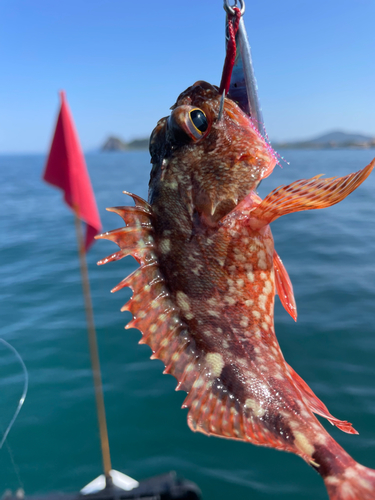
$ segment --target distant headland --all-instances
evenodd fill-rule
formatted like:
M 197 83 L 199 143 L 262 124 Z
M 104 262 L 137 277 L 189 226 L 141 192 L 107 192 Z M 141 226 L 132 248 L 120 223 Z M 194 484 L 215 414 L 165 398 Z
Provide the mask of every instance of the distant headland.
M 368 136 L 356 133 L 351 133 L 340 131 L 332 131 L 304 141 L 272 142 L 272 146 L 276 149 L 340 149 L 344 148 L 361 149 L 375 148 L 375 137 Z
M 302 141 L 294 141 L 282 142 L 272 141 L 272 145 L 276 150 L 283 149 L 340 149 L 344 148 L 357 149 L 364 149 L 375 148 L 375 137 L 367 136 L 362 134 L 339 131 L 332 131 L 316 137 Z M 115 136 L 109 136 L 100 149 L 102 151 L 120 151 L 143 150 L 148 150 L 149 138 L 143 138 L 137 139 L 127 142 Z
M 120 151 L 139 150 L 143 150 L 148 149 L 149 140 L 148 138 L 136 139 L 130 142 L 126 142 L 120 138 L 113 136 L 109 136 L 101 147 L 101 151 Z

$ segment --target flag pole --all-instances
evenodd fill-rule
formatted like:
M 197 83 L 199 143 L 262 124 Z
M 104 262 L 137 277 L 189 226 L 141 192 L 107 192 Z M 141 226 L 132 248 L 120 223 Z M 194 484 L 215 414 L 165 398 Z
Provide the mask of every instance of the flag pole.
M 87 325 L 90 355 L 93 377 L 97 412 L 100 436 L 103 466 L 106 482 L 106 487 L 110 487 L 113 485 L 110 473 L 111 469 L 111 461 L 105 410 L 99 357 L 96 333 L 95 328 L 92 302 L 89 281 L 85 247 L 82 229 L 81 221 L 78 216 L 78 209 L 75 207 L 74 212 L 75 224 L 77 239 L 81 274 Z

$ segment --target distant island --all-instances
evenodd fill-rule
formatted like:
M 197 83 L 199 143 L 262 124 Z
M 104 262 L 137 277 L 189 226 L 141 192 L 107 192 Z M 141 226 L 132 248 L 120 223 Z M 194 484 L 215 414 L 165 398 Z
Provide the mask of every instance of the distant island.
M 375 137 L 367 136 L 355 133 L 349 133 L 341 131 L 332 131 L 311 139 L 309 139 L 304 141 L 272 142 L 272 146 L 276 149 L 335 149 L 339 148 L 366 149 L 375 147 Z
M 341 131 L 332 131 L 311 139 L 302 141 L 272 142 L 272 146 L 276 149 L 332 149 L 343 148 L 362 149 L 375 148 L 375 137 L 354 133 L 349 133 Z M 119 151 L 148 150 L 149 139 L 145 138 L 137 139 L 127 142 L 115 136 L 110 136 L 101 147 L 101 151 Z
M 118 151 L 141 150 L 147 150 L 149 143 L 149 138 L 136 139 L 130 142 L 126 142 L 118 137 L 110 136 L 104 143 L 100 149 L 103 151 Z

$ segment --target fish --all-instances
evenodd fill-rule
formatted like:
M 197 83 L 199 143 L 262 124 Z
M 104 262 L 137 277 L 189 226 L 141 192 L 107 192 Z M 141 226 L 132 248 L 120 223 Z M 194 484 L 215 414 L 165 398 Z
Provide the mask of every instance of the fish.
M 319 175 L 276 188 L 262 200 L 256 192 L 259 182 L 271 174 L 277 162 L 277 156 L 250 119 L 234 101 L 207 82 L 199 81 L 180 94 L 169 115 L 159 120 L 150 137 L 151 170 L 148 201 L 128 192 L 135 205 L 107 209 L 121 216 L 126 225 L 97 237 L 115 242 L 121 250 L 99 261 L 100 265 L 132 255 L 140 266 L 111 291 L 129 287 L 134 293 L 121 310 L 130 312 L 133 318 L 125 327 L 139 329 L 143 335 L 139 343 L 150 345 L 152 358 L 161 360 L 165 366 L 164 373 L 173 375 L 177 381 L 176 389 L 188 393 L 182 407 L 188 409 L 187 421 L 190 429 L 209 435 L 249 442 L 297 454 L 322 476 L 331 500 L 369 500 L 375 498 L 375 471 L 358 464 L 329 434 L 315 417 L 317 413 L 346 433 L 357 434 L 351 423 L 335 418 L 305 382 L 284 359 L 275 334 L 274 321 L 274 305 L 276 292 L 291 317 L 297 318 L 293 288 L 287 272 L 275 249 L 270 224 L 278 218 L 294 212 L 329 207 L 343 200 L 369 176 L 375 165 L 375 160 L 357 172 L 339 178 L 325 178 Z

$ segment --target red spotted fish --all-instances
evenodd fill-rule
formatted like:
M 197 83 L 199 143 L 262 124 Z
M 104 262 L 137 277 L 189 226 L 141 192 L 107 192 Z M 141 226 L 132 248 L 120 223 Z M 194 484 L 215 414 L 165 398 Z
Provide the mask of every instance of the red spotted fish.
M 339 178 L 323 178 L 318 176 L 275 189 L 262 201 L 255 192 L 259 182 L 271 173 L 276 163 L 275 155 L 248 117 L 234 101 L 221 95 L 217 88 L 205 82 L 197 82 L 180 95 L 169 117 L 161 118 L 150 137 L 151 167 L 148 202 L 129 192 L 136 205 L 108 209 L 122 217 L 127 226 L 99 236 L 117 243 L 121 250 L 98 263 L 102 264 L 132 255 L 141 266 L 112 290 L 130 287 L 134 295 L 122 309 L 132 313 L 133 319 L 125 328 L 138 328 L 143 334 L 141 341 L 152 347 L 152 357 L 164 361 L 165 372 L 177 378 L 177 389 L 188 392 L 183 407 L 188 408 L 188 424 L 191 429 L 205 434 L 245 441 L 295 453 L 301 457 L 323 477 L 331 500 L 369 500 L 375 498 L 375 471 L 357 464 L 325 430 L 313 414 L 321 415 L 345 432 L 356 433 L 350 423 L 336 419 L 308 386 L 284 360 L 274 331 L 274 298 L 277 291 L 284 306 L 295 319 L 296 313 L 292 287 L 286 271 L 275 250 L 270 225 L 277 218 L 294 212 L 328 207 L 341 201 L 364 181 L 373 169 L 375 160 L 358 172 Z

